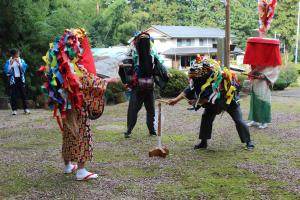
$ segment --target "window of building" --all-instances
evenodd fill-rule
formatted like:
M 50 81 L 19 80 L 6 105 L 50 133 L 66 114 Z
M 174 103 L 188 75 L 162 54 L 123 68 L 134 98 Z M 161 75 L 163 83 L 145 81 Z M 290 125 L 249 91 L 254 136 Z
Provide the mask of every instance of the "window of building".
M 180 47 L 184 44 L 183 43 L 182 39 L 177 39 L 177 46 Z
M 208 39 L 207 37 L 207 41 L 206 46 L 212 46 L 212 39 Z
M 191 39 L 186 39 L 186 43 L 185 46 L 191 46 Z
M 204 46 L 204 39 L 199 39 L 199 44 L 200 46 Z
M 196 40 L 195 39 L 191 39 L 191 46 L 195 46 Z

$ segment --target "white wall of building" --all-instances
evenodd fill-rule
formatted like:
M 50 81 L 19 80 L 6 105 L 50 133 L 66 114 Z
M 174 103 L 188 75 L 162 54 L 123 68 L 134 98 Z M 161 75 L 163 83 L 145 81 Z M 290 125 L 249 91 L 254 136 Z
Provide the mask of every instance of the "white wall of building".
M 213 43 L 217 43 L 217 38 L 188 38 L 190 39 L 184 38 L 171 38 L 163 33 L 153 28 L 151 28 L 146 31 L 150 34 L 150 36 L 154 38 L 154 45 L 160 55 L 164 61 L 165 66 L 169 68 L 173 67 L 172 66 L 172 59 L 168 58 L 167 58 L 163 55 L 161 53 L 168 50 L 172 48 L 195 47 L 213 47 Z M 181 40 L 182 45 L 180 47 L 178 40 Z M 189 40 L 190 42 L 187 41 Z

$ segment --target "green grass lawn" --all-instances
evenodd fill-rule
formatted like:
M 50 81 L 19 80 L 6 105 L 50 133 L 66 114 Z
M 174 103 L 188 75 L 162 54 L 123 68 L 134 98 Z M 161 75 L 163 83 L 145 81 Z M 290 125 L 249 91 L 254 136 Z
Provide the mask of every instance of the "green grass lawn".
M 184 102 L 174 107 L 164 106 L 163 143 L 170 149 L 170 155 L 166 158 L 148 158 L 148 151 L 156 145 L 156 138 L 148 136 L 145 120 L 145 110 L 140 111 L 139 120 L 131 138 L 125 140 L 122 134 L 126 126 L 126 119 L 127 103 L 114 106 L 107 106 L 103 118 L 92 122 L 92 128 L 94 135 L 94 161 L 87 164 L 90 170 L 100 174 L 99 179 L 88 182 L 77 182 L 74 175 L 66 175 L 62 173 L 63 165 L 60 153 L 61 149 L 61 135 L 55 121 L 51 119 L 51 111 L 35 110 L 28 116 L 23 115 L 11 116 L 9 111 L 0 111 L 0 119 L 3 124 L 0 130 L 0 199 L 238 199 L 300 199 L 300 98 L 280 97 L 275 96 L 273 100 L 273 121 L 269 128 L 265 130 L 251 129 L 251 135 L 256 144 L 255 150 L 251 151 L 244 150 L 244 144 L 240 143 L 234 124 L 228 114 L 218 115 L 214 124 L 213 137 L 207 150 L 194 151 L 193 146 L 197 142 L 202 110 L 197 112 L 187 111 L 187 104 Z M 249 98 L 243 98 L 242 105 L 245 120 L 248 112 Z

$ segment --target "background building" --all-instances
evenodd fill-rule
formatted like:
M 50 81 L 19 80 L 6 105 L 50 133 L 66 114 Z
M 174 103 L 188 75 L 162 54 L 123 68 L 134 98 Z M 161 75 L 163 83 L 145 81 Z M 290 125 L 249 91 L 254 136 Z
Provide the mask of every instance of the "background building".
M 144 31 L 151 35 L 154 39 L 154 44 L 157 49 L 159 54 L 163 57 L 166 66 L 179 69 L 189 67 L 197 54 L 205 55 L 206 54 L 217 54 L 217 48 L 213 48 L 213 44 L 217 44 L 217 38 L 225 38 L 225 31 L 221 29 L 215 28 L 205 28 L 190 26 L 162 26 L 154 25 Z

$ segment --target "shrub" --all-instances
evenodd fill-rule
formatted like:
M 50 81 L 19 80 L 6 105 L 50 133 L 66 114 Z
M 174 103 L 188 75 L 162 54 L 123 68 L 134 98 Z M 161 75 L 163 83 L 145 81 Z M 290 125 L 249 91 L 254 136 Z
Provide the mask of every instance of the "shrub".
M 288 87 L 287 83 L 283 78 L 279 77 L 275 83 L 273 87 L 274 90 L 283 90 L 287 87 Z
M 297 82 L 298 76 L 298 72 L 296 66 L 293 64 L 289 64 L 289 65 L 282 67 L 281 68 L 280 74 L 278 79 L 277 80 L 274 85 L 274 90 L 283 90 L 289 86 L 293 83 Z
M 174 69 L 170 69 L 169 72 L 169 73 L 171 76 L 164 90 L 161 90 L 161 96 L 164 97 L 174 97 L 181 93 L 188 84 L 188 76 L 182 71 Z
M 295 67 L 298 72 L 299 75 L 300 73 L 300 64 L 290 64 Z
M 125 102 L 126 100 L 125 92 L 126 90 L 122 82 L 119 82 L 115 84 L 109 84 L 106 91 L 105 96 L 107 103 L 111 103 L 115 104 Z
M 0 57 L 0 97 L 4 97 L 8 95 L 8 79 L 6 75 L 4 73 L 4 65 L 6 61 L 4 60 L 6 59 L 1 58 L 1 54 Z
M 244 82 L 244 81 L 248 79 L 247 75 L 241 74 L 237 74 L 237 78 L 239 82 L 241 90 L 243 88 Z

